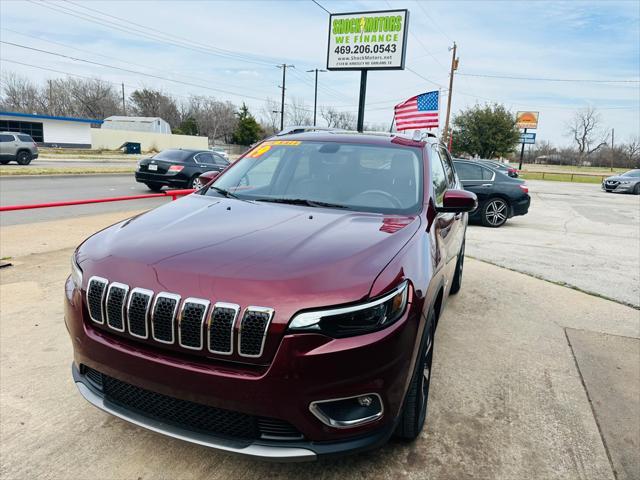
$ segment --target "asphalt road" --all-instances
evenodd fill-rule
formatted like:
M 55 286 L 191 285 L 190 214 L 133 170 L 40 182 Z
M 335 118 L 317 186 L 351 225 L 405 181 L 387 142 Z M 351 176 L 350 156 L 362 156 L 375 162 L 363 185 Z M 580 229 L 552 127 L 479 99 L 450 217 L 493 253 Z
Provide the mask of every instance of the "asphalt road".
M 532 202 L 528 215 L 511 218 L 503 227 L 496 229 L 474 226 L 468 230 L 467 254 L 505 267 L 598 294 L 640 308 L 640 195 L 604 193 L 598 184 L 587 184 L 546 181 L 528 181 Z
M 43 203 L 58 201 L 135 195 L 152 193 L 142 184 L 136 183 L 132 174 L 118 174 L 114 175 L 25 176 L 21 177 L 0 177 L 0 206 Z M 0 217 L 0 226 L 31 223 L 113 212 L 123 212 L 153 208 L 171 200 L 167 198 L 160 198 L 84 205 L 5 212 Z

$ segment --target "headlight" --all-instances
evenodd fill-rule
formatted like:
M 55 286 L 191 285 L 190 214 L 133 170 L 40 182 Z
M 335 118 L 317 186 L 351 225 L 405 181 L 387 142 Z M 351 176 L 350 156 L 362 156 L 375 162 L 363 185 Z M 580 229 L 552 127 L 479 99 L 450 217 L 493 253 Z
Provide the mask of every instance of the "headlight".
M 408 288 L 408 282 L 406 281 L 391 292 L 377 299 L 359 305 L 300 313 L 293 318 L 289 325 L 289 330 L 298 331 L 319 332 L 335 338 L 341 338 L 364 334 L 376 331 L 386 327 L 398 320 L 404 312 L 407 304 Z
M 76 288 L 81 288 L 82 284 L 83 277 L 83 273 L 76 260 L 76 252 L 74 252 L 71 257 L 71 277 L 74 284 Z
M 632 182 L 630 181 L 620 181 L 620 184 L 626 184 L 624 185 L 629 184 Z

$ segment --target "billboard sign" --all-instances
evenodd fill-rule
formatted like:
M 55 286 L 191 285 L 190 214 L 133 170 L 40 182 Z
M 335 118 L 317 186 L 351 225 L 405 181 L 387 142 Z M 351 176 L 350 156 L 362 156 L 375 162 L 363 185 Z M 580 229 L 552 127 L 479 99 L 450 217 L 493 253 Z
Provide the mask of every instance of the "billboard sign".
M 520 143 L 525 144 L 535 144 L 536 134 L 537 133 L 528 132 L 526 133 L 521 133 L 520 136 Z
M 537 129 L 539 112 L 531 111 L 518 111 L 516 115 L 516 124 L 517 128 Z
M 330 14 L 330 20 L 327 59 L 327 70 L 391 70 L 404 69 L 406 50 L 406 42 L 409 13 L 406 9 L 395 10 Z

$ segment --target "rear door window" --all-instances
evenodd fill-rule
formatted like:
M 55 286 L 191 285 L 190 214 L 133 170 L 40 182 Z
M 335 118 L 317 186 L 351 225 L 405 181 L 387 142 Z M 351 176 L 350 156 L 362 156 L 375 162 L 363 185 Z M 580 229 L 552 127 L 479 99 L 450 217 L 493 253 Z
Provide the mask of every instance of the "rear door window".
M 482 180 L 483 176 L 482 168 L 478 165 L 474 165 L 464 162 L 459 162 L 455 164 L 456 170 L 461 181 L 465 181 Z
M 0 142 L 5 143 L 14 141 L 14 139 L 13 135 L 3 134 L 1 135 L 0 136 Z
M 213 154 L 204 152 L 205 153 L 200 153 L 194 156 L 194 159 L 197 163 L 202 164 L 213 164 L 214 162 L 214 158 Z
M 492 180 L 494 177 L 494 172 L 488 168 L 480 167 L 482 170 L 482 179 L 485 180 Z

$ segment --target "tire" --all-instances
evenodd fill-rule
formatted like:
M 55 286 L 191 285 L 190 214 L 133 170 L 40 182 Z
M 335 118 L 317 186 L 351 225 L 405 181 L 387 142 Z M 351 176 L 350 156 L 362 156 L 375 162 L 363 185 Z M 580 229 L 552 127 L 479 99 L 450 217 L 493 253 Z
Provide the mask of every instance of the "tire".
M 31 163 L 32 157 L 30 152 L 26 151 L 19 151 L 16 158 L 18 164 L 21 165 L 28 165 Z
M 509 205 L 505 200 L 499 197 L 493 197 L 488 200 L 483 207 L 481 214 L 482 224 L 487 227 L 496 228 L 500 227 L 506 223 L 508 217 Z
M 145 183 L 145 184 L 151 191 L 155 192 L 159 192 L 162 190 L 163 186 L 162 184 L 154 183 L 150 183 L 152 182 L 148 183 Z
M 633 193 L 633 194 L 638 195 L 640 195 L 640 183 L 637 183 L 634 188 Z
M 456 268 L 452 283 L 450 290 L 450 294 L 457 294 L 461 288 L 463 273 L 464 262 L 465 248 L 465 241 L 463 241 L 456 265 Z
M 435 314 L 431 309 L 423 336 L 418 357 L 400 416 L 398 424 L 394 433 L 396 437 L 406 440 L 414 440 L 419 436 L 424 426 L 427 411 L 428 398 L 432 366 L 435 326 Z
M 199 176 L 196 175 L 190 179 L 188 186 L 188 188 L 192 188 L 196 190 L 200 190 L 204 185 L 202 181 Z

